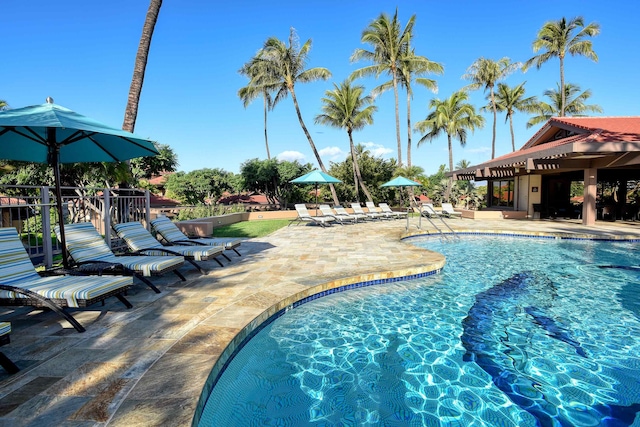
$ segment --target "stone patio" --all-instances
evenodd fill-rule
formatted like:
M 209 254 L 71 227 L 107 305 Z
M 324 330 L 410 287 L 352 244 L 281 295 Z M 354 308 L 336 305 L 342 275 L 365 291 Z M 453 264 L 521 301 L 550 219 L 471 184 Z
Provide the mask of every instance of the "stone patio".
M 303 225 L 284 228 L 267 237 L 245 241 L 239 249 L 243 256 L 230 255 L 231 260 L 221 269 L 213 260 L 202 264 L 210 271 L 203 277 L 189 265 L 181 270 L 188 280 L 182 283 L 173 275 L 153 279 L 163 292 L 158 295 L 140 283 L 127 295 L 134 307 L 128 310 L 116 299 L 84 310 L 74 310 L 73 314 L 88 330 L 80 335 L 67 323 L 51 313 L 25 308 L 0 308 L 0 319 L 12 322 L 11 344 L 0 349 L 22 369 L 11 377 L 0 368 L 0 426 L 167 426 L 190 425 L 208 376 L 215 375 L 221 364 L 246 334 L 274 313 L 300 299 L 327 289 L 360 282 L 420 274 L 441 268 L 445 262 L 441 255 L 414 247 L 402 237 L 436 232 L 426 220 L 418 230 L 418 219 L 413 217 L 408 234 L 403 220 L 328 227 Z M 640 222 L 598 222 L 594 227 L 586 228 L 576 221 L 487 220 L 456 219 L 446 221 L 457 231 L 569 234 L 602 238 L 640 238 Z

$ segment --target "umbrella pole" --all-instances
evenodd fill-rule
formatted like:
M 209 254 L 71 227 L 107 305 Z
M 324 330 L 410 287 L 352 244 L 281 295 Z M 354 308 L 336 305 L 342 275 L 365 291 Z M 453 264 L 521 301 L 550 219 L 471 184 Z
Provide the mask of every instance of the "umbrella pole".
M 316 203 L 315 210 L 315 215 L 317 218 L 318 214 L 318 205 L 317 201 L 318 197 L 318 183 L 315 183 L 315 205 Z
M 56 128 L 47 128 L 47 140 L 49 152 L 49 163 L 53 166 L 55 187 L 55 194 L 57 201 L 58 219 L 58 223 L 60 231 L 60 239 L 62 254 L 63 268 L 68 269 L 68 256 L 64 228 L 63 208 L 62 205 L 61 182 L 59 164 L 59 150 L 56 143 Z

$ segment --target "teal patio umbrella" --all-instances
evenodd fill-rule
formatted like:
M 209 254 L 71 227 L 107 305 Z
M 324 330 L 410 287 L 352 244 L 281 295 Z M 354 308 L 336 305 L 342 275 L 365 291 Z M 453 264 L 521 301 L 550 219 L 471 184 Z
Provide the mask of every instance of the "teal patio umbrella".
M 46 104 L 32 106 L 0 112 L 0 159 L 48 164 L 53 168 L 63 259 L 63 263 L 67 268 L 67 255 L 64 231 L 60 174 L 59 163 L 104 162 L 123 161 L 138 157 L 153 156 L 159 154 L 151 141 L 120 129 L 114 128 L 55 104 L 51 98 L 47 98 Z
M 399 176 L 381 185 L 380 187 L 408 187 L 421 186 L 422 184 L 404 177 L 403 176 Z M 409 226 L 409 208 L 407 208 L 407 222 L 406 229 L 408 232 Z
M 315 184 L 316 217 L 317 215 L 317 204 L 318 184 L 324 184 L 341 183 L 342 181 L 330 175 L 319 170 L 315 170 L 295 179 L 290 181 L 291 183 L 302 184 Z

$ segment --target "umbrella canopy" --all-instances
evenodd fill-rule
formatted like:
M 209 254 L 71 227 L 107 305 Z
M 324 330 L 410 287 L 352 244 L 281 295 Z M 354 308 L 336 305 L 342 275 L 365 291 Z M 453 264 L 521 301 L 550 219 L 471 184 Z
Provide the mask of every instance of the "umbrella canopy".
M 415 186 L 419 186 L 423 185 L 419 183 L 411 180 L 402 176 L 399 176 L 381 185 L 380 187 L 398 187 Z
M 290 181 L 291 183 L 302 184 L 315 184 L 316 217 L 317 215 L 317 204 L 318 184 L 326 184 L 341 183 L 342 181 L 330 175 L 319 170 L 315 170 L 295 179 Z
M 63 264 L 67 267 L 67 255 L 64 230 L 59 163 L 98 162 L 109 162 L 122 161 L 138 157 L 153 156 L 159 154 L 151 141 L 122 130 L 108 126 L 55 104 L 48 98 L 49 103 L 0 112 L 0 159 L 49 164 L 53 168 L 63 257 Z

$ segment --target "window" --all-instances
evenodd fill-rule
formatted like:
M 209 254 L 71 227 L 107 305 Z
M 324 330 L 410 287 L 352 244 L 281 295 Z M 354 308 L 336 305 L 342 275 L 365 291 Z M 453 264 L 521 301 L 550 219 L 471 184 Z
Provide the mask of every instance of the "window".
M 514 179 L 504 180 L 492 181 L 489 183 L 490 187 L 489 196 L 490 194 L 489 206 L 512 207 L 514 206 Z

